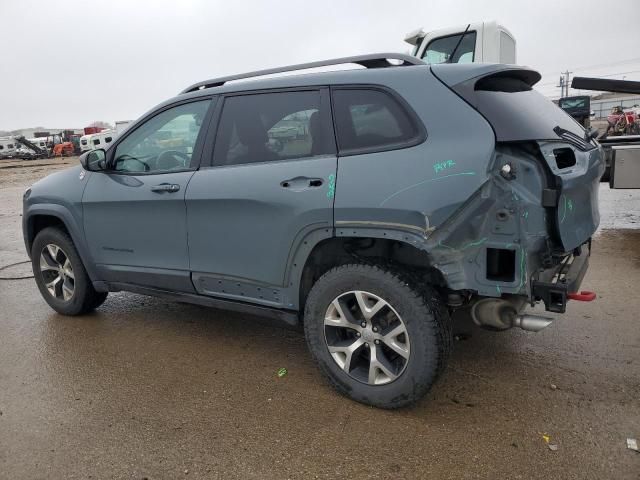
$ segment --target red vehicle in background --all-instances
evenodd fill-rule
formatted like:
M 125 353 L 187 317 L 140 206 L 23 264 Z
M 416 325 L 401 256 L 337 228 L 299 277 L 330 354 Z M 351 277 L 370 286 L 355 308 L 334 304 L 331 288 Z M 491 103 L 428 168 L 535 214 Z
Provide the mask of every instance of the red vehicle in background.
M 635 105 L 633 110 L 624 111 L 621 106 L 615 106 L 607 117 L 608 125 L 606 135 L 636 135 L 640 134 L 640 127 L 638 121 L 638 111 Z
M 65 157 L 74 155 L 74 150 L 75 150 L 73 142 L 64 142 L 54 146 L 52 153 L 54 157 Z
M 95 127 L 85 127 L 84 130 L 84 135 L 96 134 L 106 129 L 102 127 L 97 127 L 93 126 Z

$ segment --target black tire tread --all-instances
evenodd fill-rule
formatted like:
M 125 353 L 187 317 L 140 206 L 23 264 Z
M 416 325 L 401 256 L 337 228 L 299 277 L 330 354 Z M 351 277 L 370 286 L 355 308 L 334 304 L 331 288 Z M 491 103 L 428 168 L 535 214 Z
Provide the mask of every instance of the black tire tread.
M 84 293 L 81 298 L 80 303 L 68 308 L 62 310 L 58 308 L 48 300 L 48 293 L 43 291 L 39 283 L 38 286 L 43 296 L 52 308 L 62 314 L 71 316 L 82 315 L 96 309 L 107 299 L 108 292 L 97 292 L 94 288 L 75 246 L 73 241 L 67 232 L 57 227 L 47 227 L 38 233 L 34 240 L 32 250 L 32 258 L 34 274 L 37 279 L 38 271 L 37 273 L 36 263 L 39 256 L 36 246 L 40 243 L 40 239 L 46 237 L 52 237 L 65 245 L 59 245 L 75 260 L 74 271 L 74 275 L 77 285 L 79 279 L 84 285 Z
M 427 374 L 427 378 L 410 393 L 401 395 L 389 402 L 366 401 L 365 402 L 381 408 L 393 409 L 411 406 L 423 397 L 442 373 L 445 368 L 452 349 L 452 325 L 447 307 L 441 300 L 439 293 L 431 286 L 424 283 L 420 284 L 407 272 L 399 268 L 376 264 L 350 263 L 335 267 L 327 272 L 315 282 L 311 290 L 305 306 L 305 334 L 309 343 L 309 323 L 307 319 L 312 315 L 310 311 L 320 292 L 329 287 L 336 277 L 346 273 L 358 273 L 375 278 L 382 276 L 395 283 L 401 288 L 405 290 L 407 301 L 412 302 L 430 315 L 424 315 L 424 320 L 431 331 L 436 334 L 437 365 L 431 376 Z M 347 396 L 351 396 L 349 390 L 342 384 L 335 380 L 328 366 L 313 354 L 315 362 L 333 387 L 339 392 Z M 424 338 L 412 338 L 412 342 L 428 341 L 426 334 Z M 425 372 L 430 369 L 430 365 L 425 365 Z

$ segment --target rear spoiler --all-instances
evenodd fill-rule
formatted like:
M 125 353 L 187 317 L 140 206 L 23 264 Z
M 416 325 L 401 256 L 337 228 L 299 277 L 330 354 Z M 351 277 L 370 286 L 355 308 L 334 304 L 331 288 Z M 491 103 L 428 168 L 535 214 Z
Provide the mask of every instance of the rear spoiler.
M 540 74 L 536 71 L 529 68 L 514 65 L 498 64 L 436 64 L 430 66 L 434 75 L 447 85 L 453 87 L 464 82 L 466 84 L 475 84 L 477 80 L 493 78 L 514 78 L 523 81 L 530 87 L 536 84 L 541 78 Z

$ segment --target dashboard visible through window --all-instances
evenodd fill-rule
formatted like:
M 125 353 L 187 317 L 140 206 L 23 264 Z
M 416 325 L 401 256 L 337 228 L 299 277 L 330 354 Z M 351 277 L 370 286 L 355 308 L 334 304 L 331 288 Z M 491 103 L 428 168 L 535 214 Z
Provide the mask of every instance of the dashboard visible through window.
M 124 138 L 116 147 L 113 163 L 113 167 L 116 171 L 148 173 L 148 172 L 182 170 L 190 167 L 191 158 L 202 124 L 210 103 L 209 99 L 202 101 L 193 102 L 172 107 L 154 116 Z
M 452 63 L 473 63 L 475 55 L 476 31 L 469 31 L 464 34 L 458 34 L 437 38 L 431 41 L 424 52 L 422 58 L 427 64 Z M 453 58 L 450 57 L 454 54 Z

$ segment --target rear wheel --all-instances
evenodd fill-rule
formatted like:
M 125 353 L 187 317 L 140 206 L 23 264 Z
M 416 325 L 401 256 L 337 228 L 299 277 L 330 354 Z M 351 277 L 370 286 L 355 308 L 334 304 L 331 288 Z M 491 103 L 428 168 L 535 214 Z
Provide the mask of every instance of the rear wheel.
M 39 232 L 34 240 L 31 253 L 33 271 L 37 286 L 46 302 L 56 311 L 65 315 L 78 315 L 89 312 L 102 304 L 107 297 L 107 293 L 97 292 L 94 288 L 71 239 L 66 233 L 55 227 L 48 227 Z
M 409 405 L 420 399 L 431 387 L 444 367 L 451 348 L 451 333 L 448 315 L 436 291 L 428 287 L 419 289 L 404 280 L 400 273 L 374 266 L 354 264 L 334 268 L 321 277 L 311 289 L 305 309 L 305 333 L 308 345 L 315 360 L 337 390 L 357 401 L 382 408 L 397 408 Z

